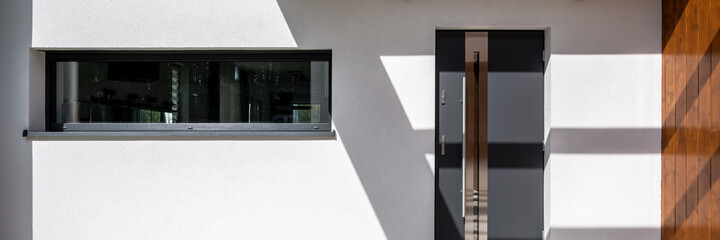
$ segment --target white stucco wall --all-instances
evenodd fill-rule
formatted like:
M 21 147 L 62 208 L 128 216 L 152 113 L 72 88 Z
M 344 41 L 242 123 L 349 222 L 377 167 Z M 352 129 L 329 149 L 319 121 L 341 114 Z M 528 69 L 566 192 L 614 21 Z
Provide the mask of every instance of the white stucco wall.
M 111 49 L 300 48 L 333 50 L 333 119 L 339 140 L 305 141 L 176 141 L 104 139 L 100 141 L 33 140 L 33 231 L 35 239 L 94 239 L 108 235 L 126 239 L 165 238 L 262 239 L 433 239 L 433 118 L 435 28 L 502 29 L 549 29 L 550 34 L 549 99 L 546 110 L 551 154 L 546 172 L 546 227 L 552 239 L 604 238 L 619 239 L 659 239 L 660 209 L 660 94 L 661 2 L 657 0 L 583 0 L 507 1 L 419 0 L 387 1 L 262 0 L 230 1 L 169 0 L 143 1 L 36 0 L 33 4 L 32 47 L 40 49 Z M 31 122 L 43 117 L 41 111 L 31 115 Z M 40 64 L 31 64 L 31 70 L 43 71 Z

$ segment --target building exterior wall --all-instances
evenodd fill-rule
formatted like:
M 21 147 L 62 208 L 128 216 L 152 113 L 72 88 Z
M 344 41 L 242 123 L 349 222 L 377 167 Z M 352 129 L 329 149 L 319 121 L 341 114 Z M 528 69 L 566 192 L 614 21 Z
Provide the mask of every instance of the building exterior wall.
M 0 239 L 32 239 L 32 173 L 31 142 L 26 141 L 22 136 L 23 129 L 27 129 L 30 103 L 28 78 L 29 80 L 29 73 L 32 9 L 32 1 L 0 1 L 0 100 L 1 104 L 0 110 Z
M 45 139 L 32 141 L 33 238 L 37 239 L 94 239 L 109 235 L 128 239 L 161 238 L 270 239 L 433 239 L 434 45 L 435 29 L 547 29 L 549 61 L 546 71 L 546 150 L 550 151 L 546 165 L 545 198 L 546 235 L 553 239 L 658 239 L 660 235 L 660 174 L 661 2 L 656 0 L 441 1 L 417 0 L 391 1 L 254 0 L 242 1 L 97 1 L 75 0 L 63 1 L 35 0 L 32 12 L 32 47 L 38 49 L 246 49 L 291 48 L 333 50 L 333 120 L 338 140 L 258 140 L 193 139 L 183 140 L 98 138 L 94 139 Z M 31 110 L 30 129 L 42 129 L 42 111 Z M 42 95 L 42 89 L 34 88 L 29 90 L 32 102 Z M 43 81 L 43 74 L 28 76 L 33 86 Z M 42 63 L 30 63 L 31 72 L 43 72 Z

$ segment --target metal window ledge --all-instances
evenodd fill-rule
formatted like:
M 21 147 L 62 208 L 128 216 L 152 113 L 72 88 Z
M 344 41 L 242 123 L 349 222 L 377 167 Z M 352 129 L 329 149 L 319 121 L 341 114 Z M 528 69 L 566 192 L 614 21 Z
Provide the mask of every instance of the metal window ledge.
M 104 139 L 111 140 L 132 140 L 136 139 L 141 140 L 145 139 L 168 140 L 336 140 L 336 132 L 334 131 L 309 131 L 305 132 L 301 131 L 285 132 L 239 131 L 118 131 L 64 132 L 23 131 L 23 136 L 31 140 L 79 140 L 77 139 L 100 140 Z

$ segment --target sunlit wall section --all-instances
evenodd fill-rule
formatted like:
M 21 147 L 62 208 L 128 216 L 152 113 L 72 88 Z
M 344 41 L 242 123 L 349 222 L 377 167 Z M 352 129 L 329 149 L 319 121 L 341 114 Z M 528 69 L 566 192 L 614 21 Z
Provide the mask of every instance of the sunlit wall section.
M 275 47 L 293 47 L 297 46 L 280 9 L 276 1 L 254 0 L 241 1 L 223 0 L 210 2 L 198 0 L 176 1 L 169 0 L 151 1 L 136 0 L 103 2 L 82 0 L 59 1 L 45 0 L 33 1 L 33 47 L 40 48 L 169 48 L 186 47 L 195 48 L 260 47 L 264 48 Z
M 386 238 L 363 188 L 342 145 L 332 141 L 184 141 L 169 143 L 162 141 L 38 141 L 34 142 L 33 189 L 33 217 L 34 239 L 95 239 L 113 236 L 130 239 L 353 239 L 361 240 Z
M 659 239 L 660 199 L 660 88 L 660 54 L 624 54 L 620 55 L 588 54 L 555 54 L 551 57 L 552 67 L 552 127 L 550 131 L 551 193 L 551 232 L 553 239 L 566 239 L 582 237 L 578 235 L 605 229 L 623 229 L 628 235 L 614 235 L 620 239 L 636 238 L 641 239 Z M 588 229 L 585 233 L 578 229 Z
M 414 130 L 433 130 L 435 125 L 435 118 L 433 108 L 427 108 L 435 104 L 435 91 L 434 76 L 435 58 L 431 55 L 417 55 L 415 56 L 379 56 L 381 60 L 405 113 L 411 125 Z

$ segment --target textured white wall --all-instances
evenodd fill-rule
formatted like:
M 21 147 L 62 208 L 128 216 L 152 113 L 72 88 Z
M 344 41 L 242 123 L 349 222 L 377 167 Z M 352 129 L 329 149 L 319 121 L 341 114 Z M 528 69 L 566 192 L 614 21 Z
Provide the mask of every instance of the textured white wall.
M 32 170 L 31 143 L 22 137 L 21 132 L 28 127 L 29 98 L 29 72 L 31 33 L 31 22 L 32 2 L 28 0 L 19 0 L 17 1 L 0 1 L 0 104 L 0 177 L 0 239 L 6 240 L 27 239 L 32 239 Z
M 295 42 L 276 2 L 261 0 L 234 1 L 230 0 L 218 0 L 210 2 L 199 0 L 185 0 L 181 1 L 165 0 L 148 1 L 140 0 L 107 1 L 101 2 L 90 0 L 69 0 L 62 3 L 41 0 L 34 1 L 33 18 L 33 46 L 70 48 L 105 47 L 126 47 L 142 48 L 165 47 L 186 47 L 190 46 L 208 48 L 233 47 L 296 47 Z
M 581 232 L 576 229 L 622 229 L 622 234 L 612 233 L 597 236 L 600 239 L 660 239 L 660 186 L 661 182 L 660 155 L 660 130 L 661 54 L 556 54 L 551 57 L 552 75 L 551 155 L 550 160 L 552 167 L 550 174 L 551 182 L 551 228 L 562 228 L 562 232 L 550 231 L 552 239 L 586 239 L 590 236 L 596 236 L 595 232 Z
M 34 145 L 34 209 L 35 239 L 297 239 L 385 239 L 384 234 L 343 146 L 334 141 L 308 141 L 304 142 L 284 141 L 184 141 L 171 143 L 160 141 L 72 141 L 68 142 L 36 141 Z
M 322 0 L 232 1 L 63 1 L 35 0 L 33 7 L 33 48 L 266 48 L 289 47 L 333 49 L 333 120 L 341 139 L 332 141 L 33 141 L 34 231 L 37 239 L 64 238 L 78 239 L 121 234 L 125 238 L 168 238 L 173 237 L 333 239 L 433 239 L 433 174 L 431 170 L 434 133 L 427 112 L 432 112 L 433 78 L 406 74 L 428 71 L 433 54 L 436 27 L 550 29 L 551 76 L 549 129 L 552 146 L 546 186 L 546 226 L 552 239 L 576 239 L 580 236 L 619 239 L 659 239 L 660 207 L 660 27 L 660 0 L 560 0 L 526 1 L 403 0 L 329 1 Z

